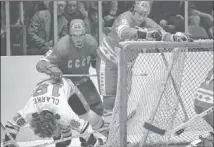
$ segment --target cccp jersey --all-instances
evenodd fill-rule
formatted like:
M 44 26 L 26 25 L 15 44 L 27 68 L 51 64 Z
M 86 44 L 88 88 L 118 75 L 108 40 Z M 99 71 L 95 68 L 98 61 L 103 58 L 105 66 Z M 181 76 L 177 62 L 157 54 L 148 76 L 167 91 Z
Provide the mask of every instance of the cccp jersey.
M 87 34 L 86 35 L 86 40 L 84 44 L 83 48 L 76 48 L 72 43 L 69 36 L 68 35 L 61 38 L 53 49 L 46 54 L 46 59 L 51 62 L 49 63 L 55 64 L 62 70 L 63 74 L 88 74 L 89 72 L 89 68 L 91 63 L 96 60 L 97 53 L 96 52 L 98 45 L 96 41 L 91 35 Z M 74 83 L 77 81 L 79 81 L 82 79 L 79 77 L 73 77 L 71 78 Z
M 112 26 L 111 31 L 108 35 L 107 34 L 106 40 L 108 43 L 112 48 L 120 42 L 122 41 L 129 40 L 136 40 L 137 38 L 136 30 L 137 24 L 135 24 L 135 22 L 133 18 L 133 14 L 129 11 L 122 13 L 115 21 Z M 150 29 L 150 28 L 162 31 L 163 35 L 166 35 L 166 32 L 155 22 L 149 18 L 146 18 L 145 20 L 139 27 Z M 133 29 L 134 28 L 136 29 Z
M 171 39 L 171 34 L 166 32 L 155 22 L 149 18 L 145 18 L 144 22 L 139 26 L 135 23 L 132 12 L 128 11 L 127 11 L 118 16 L 114 23 L 113 24 L 110 32 L 103 40 L 100 47 L 99 53 L 102 59 L 107 60 L 115 64 L 117 64 L 119 49 L 120 51 L 120 47 L 118 46 L 120 42 L 125 41 L 137 40 L 137 27 L 145 28 L 149 30 L 157 30 L 161 31 L 163 39 L 163 40 L 167 41 Z

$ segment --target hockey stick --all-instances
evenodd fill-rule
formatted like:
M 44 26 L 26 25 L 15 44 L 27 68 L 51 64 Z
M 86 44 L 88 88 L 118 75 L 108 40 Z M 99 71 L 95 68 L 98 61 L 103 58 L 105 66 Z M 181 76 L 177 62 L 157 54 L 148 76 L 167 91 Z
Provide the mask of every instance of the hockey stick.
M 62 76 L 67 77 L 96 77 L 99 75 L 95 74 L 65 74 Z M 146 76 L 149 74 L 145 73 L 140 73 L 142 74 L 135 74 L 132 76 Z
M 162 135 L 166 135 L 168 136 L 172 134 L 178 135 L 182 134 L 185 130 L 187 128 L 194 122 L 198 120 L 212 112 L 213 112 L 214 106 L 201 113 L 196 115 L 196 116 L 192 118 L 186 122 L 182 124 L 179 126 L 178 126 L 171 130 L 165 130 L 157 127 L 149 123 L 145 122 L 143 127 L 146 128 L 146 129 L 158 134 Z
M 162 82 L 160 92 L 157 103 L 156 104 L 154 110 L 153 110 L 150 118 L 148 123 L 150 124 L 154 121 L 155 115 L 157 111 L 161 101 L 163 95 L 168 81 L 170 74 L 173 68 L 174 62 L 176 61 L 178 52 L 179 52 L 179 49 L 178 48 L 174 48 L 172 54 L 173 58 L 172 56 L 172 59 L 169 64 L 164 78 Z M 146 131 L 144 135 L 143 136 L 142 141 L 141 139 L 139 147 L 142 147 L 147 138 L 149 131 Z
M 136 114 L 136 113 L 137 112 L 135 108 L 127 117 L 127 121 L 131 120 Z
M 13 144 L 14 145 L 17 147 L 20 147 L 11 135 L 2 123 L 1 121 L 1 127 L 4 133 L 8 136 L 10 140 Z
M 50 142 L 45 143 L 37 145 L 31 146 L 29 147 L 42 147 L 54 144 L 61 142 L 62 142 L 76 138 L 87 136 L 97 132 L 106 131 L 104 130 L 109 130 L 109 127 L 105 127 L 98 130 L 95 130 L 89 133 L 80 134 L 65 138 L 63 138 L 59 140 L 54 140 Z
M 96 77 L 98 75 L 96 74 L 65 74 L 62 76 L 67 77 Z
M 176 87 L 175 81 L 170 71 L 170 79 L 172 80 L 172 84 L 174 88 L 175 92 L 176 95 L 178 99 L 182 109 L 185 116 L 185 123 L 188 119 L 189 120 L 187 113 L 185 110 L 185 106 L 184 105 L 181 97 Z M 161 54 L 163 60 L 166 67 L 168 67 L 166 58 L 163 53 L 162 51 Z

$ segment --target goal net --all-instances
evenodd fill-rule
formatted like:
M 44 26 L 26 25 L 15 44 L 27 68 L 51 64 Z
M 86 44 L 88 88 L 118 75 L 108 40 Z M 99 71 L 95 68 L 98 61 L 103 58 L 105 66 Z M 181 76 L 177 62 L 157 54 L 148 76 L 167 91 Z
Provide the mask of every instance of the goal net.
M 213 40 L 198 40 L 193 42 L 165 42 L 131 41 L 121 43 L 122 48 L 119 54 L 120 57 L 118 69 L 118 80 L 117 95 L 113 112 L 113 118 L 110 127 L 109 137 L 107 143 L 107 147 L 138 146 L 148 147 L 177 146 L 184 146 L 202 136 L 206 136 L 213 129 L 205 120 L 199 119 L 190 125 L 182 134 L 178 135 L 173 134 L 169 135 L 161 135 L 145 128 L 143 123 L 147 122 L 158 128 L 165 130 L 170 130 L 184 123 L 195 116 L 194 103 L 195 95 L 200 85 L 205 79 L 208 73 L 213 67 Z

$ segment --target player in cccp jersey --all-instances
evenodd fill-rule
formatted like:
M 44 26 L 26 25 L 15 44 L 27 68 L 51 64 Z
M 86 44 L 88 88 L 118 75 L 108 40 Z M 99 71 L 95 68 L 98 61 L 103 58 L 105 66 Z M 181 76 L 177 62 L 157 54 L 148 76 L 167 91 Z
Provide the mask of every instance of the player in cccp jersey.
M 62 74 L 88 74 L 90 65 L 95 68 L 97 53 L 98 45 L 95 39 L 90 35 L 85 33 L 85 29 L 84 22 L 79 19 L 75 19 L 70 22 L 69 31 L 69 35 L 65 36 L 58 41 L 56 45 L 53 49 L 46 53 L 45 57 L 40 60 L 37 64 L 37 70 L 42 73 L 47 73 L 45 74 L 51 75 L 52 79 L 57 81 L 62 79 Z M 68 77 L 77 87 L 84 97 L 84 98 L 79 97 L 76 93 L 68 98 L 68 102 L 73 111 L 80 116 L 83 120 L 88 120 L 94 129 L 100 128 L 105 124 L 101 116 L 103 115 L 103 104 L 100 96 L 97 90 L 92 81 L 89 77 L 85 76 L 80 77 Z M 90 113 L 90 117 L 87 112 L 91 109 L 95 113 Z
M 38 136 L 42 138 L 52 138 L 55 140 L 72 136 L 72 129 L 80 133 L 91 133 L 92 129 L 88 122 L 81 119 L 76 115 L 70 107 L 68 103 L 68 98 L 73 94 L 73 90 L 71 85 L 70 80 L 63 78 L 61 82 L 57 82 L 52 80 L 53 79 L 48 79 L 38 83 L 30 98 L 24 108 L 19 111 L 13 118 L 12 120 L 7 122 L 6 128 L 14 139 L 15 139 L 21 127 L 26 126 L 24 125 L 29 124 L 34 133 Z M 6 134 L 4 141 L 4 147 L 15 147 L 13 143 Z M 60 143 L 56 143 L 55 147 L 68 147 L 71 141 L 69 140 Z M 98 138 L 95 138 L 94 135 L 91 135 L 90 140 L 93 138 L 96 142 L 87 142 L 86 145 L 96 146 L 99 142 L 98 143 Z M 102 136 L 101 134 L 98 136 Z
M 130 40 L 154 40 L 159 41 L 161 40 L 170 41 L 187 40 L 187 38 L 184 34 L 179 32 L 175 34 L 171 35 L 172 34 L 166 32 L 156 23 L 148 17 L 149 12 L 151 7 L 149 1 L 136 1 L 134 7 L 133 11 L 127 11 L 118 16 L 112 25 L 110 33 L 105 37 L 103 39 L 100 46 L 98 53 L 101 58 L 97 62 L 97 72 L 99 76 L 99 86 L 101 95 L 103 95 L 103 102 L 105 110 L 110 113 L 113 108 L 115 99 L 117 87 L 117 72 L 118 54 L 120 50 L 119 43 L 123 41 Z

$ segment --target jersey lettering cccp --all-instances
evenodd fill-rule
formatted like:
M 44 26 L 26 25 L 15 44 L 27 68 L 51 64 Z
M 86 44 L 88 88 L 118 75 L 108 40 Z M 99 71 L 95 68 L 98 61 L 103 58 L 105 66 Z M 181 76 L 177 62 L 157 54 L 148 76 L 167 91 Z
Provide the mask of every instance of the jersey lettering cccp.
M 68 136 L 67 135 L 63 135 L 63 132 L 67 132 L 66 133 L 70 132 L 71 134 L 71 129 L 75 130 L 78 132 L 82 132 L 85 127 L 88 123 L 81 119 L 73 112 L 73 111 L 68 104 L 68 102 L 67 98 L 71 95 L 73 94 L 70 83 L 70 79 L 64 79 L 63 77 L 62 83 L 55 83 L 50 79 L 45 80 L 37 84 L 34 91 L 33 91 L 32 95 L 23 109 L 19 110 L 17 114 L 15 115 L 11 121 L 8 121 L 7 126 L 9 126 L 10 132 L 16 134 L 18 133 L 20 127 L 21 127 L 31 122 L 32 118 L 32 114 L 38 112 L 38 113 L 44 110 L 48 110 L 54 114 L 56 114 L 60 115 L 60 119 L 56 121 L 60 124 L 60 129 L 68 129 L 68 131 L 65 131 L 61 132 L 63 136 Z
M 89 72 L 89 68 L 91 64 L 91 62 L 95 61 L 97 56 L 97 51 L 98 45 L 96 41 L 91 35 L 87 34 L 86 35 L 85 42 L 82 48 L 77 48 L 73 45 L 71 40 L 70 39 L 69 35 L 67 35 L 60 39 L 56 45 L 53 49 L 46 53 L 45 58 L 41 59 L 42 60 L 48 60 L 49 62 L 58 66 L 58 68 L 62 70 L 63 74 L 88 74 Z M 79 77 L 71 77 L 70 79 L 75 83 L 81 80 L 83 78 Z

